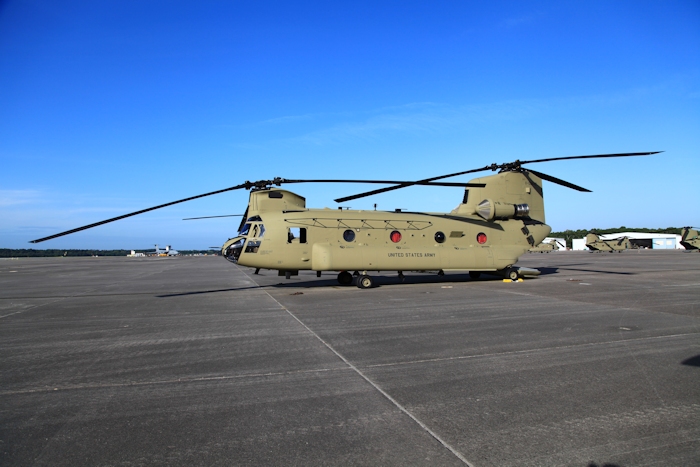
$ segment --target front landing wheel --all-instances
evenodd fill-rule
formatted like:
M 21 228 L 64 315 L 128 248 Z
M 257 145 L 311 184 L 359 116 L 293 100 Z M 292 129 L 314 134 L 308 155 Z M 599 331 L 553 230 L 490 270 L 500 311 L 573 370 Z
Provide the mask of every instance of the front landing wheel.
M 506 271 L 506 277 L 511 280 L 513 281 L 517 281 L 518 279 L 518 271 L 515 269 L 511 268 Z
M 361 289 L 367 289 L 373 287 L 374 283 L 373 279 L 370 276 L 366 275 L 362 275 L 357 278 L 357 287 Z

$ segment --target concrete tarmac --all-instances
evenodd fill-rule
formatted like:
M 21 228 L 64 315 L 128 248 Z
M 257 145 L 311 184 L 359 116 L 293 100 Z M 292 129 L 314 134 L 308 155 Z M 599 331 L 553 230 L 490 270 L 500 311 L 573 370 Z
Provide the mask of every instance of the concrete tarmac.
M 541 269 L 541 277 L 510 284 L 496 278 L 407 273 L 404 284 L 393 274 L 375 274 L 379 286 L 369 290 L 338 286 L 335 273 L 302 272 L 288 280 L 269 270 L 256 275 L 219 257 L 144 258 L 55 258 L 0 260 L 0 466 L 316 465 L 627 466 L 700 466 L 700 253 L 649 250 L 618 253 L 558 252 L 525 255 L 517 265 Z

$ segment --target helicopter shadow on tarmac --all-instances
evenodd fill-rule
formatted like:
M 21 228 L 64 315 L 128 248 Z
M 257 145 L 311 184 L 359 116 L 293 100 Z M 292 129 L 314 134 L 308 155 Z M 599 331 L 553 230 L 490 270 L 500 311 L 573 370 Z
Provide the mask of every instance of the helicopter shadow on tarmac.
M 680 362 L 684 365 L 691 366 L 700 367 L 700 355 L 696 355 L 688 358 Z
M 305 288 L 337 288 L 335 289 L 355 288 L 354 284 L 343 286 L 338 284 L 335 274 L 331 277 L 313 280 L 295 280 L 293 279 L 288 282 L 280 282 L 273 284 L 206 290 L 157 295 L 158 298 L 166 298 L 214 293 L 231 292 L 246 290 L 272 288 L 279 289 L 288 288 L 292 289 Z M 501 281 L 503 278 L 495 275 L 483 275 L 477 279 L 472 278 L 467 274 L 452 274 L 448 276 L 427 275 L 418 274 L 414 275 L 405 275 L 403 281 L 399 281 L 396 276 L 388 275 L 381 275 L 375 276 L 375 284 L 372 288 L 377 288 L 382 286 L 397 285 L 442 284 L 477 282 L 497 281 Z M 258 274 L 264 277 L 264 274 Z
M 541 275 L 545 275 L 552 274 L 564 271 L 590 272 L 595 273 L 605 274 L 624 275 L 634 275 L 637 273 L 631 272 L 624 272 L 594 269 L 578 268 L 570 267 L 573 266 L 587 266 L 592 263 L 579 263 L 577 264 L 569 264 L 563 267 L 541 267 L 537 268 L 541 273 Z
M 502 277 L 496 275 L 482 274 L 480 278 L 472 278 L 467 274 L 452 274 L 445 276 L 430 274 L 412 274 L 404 276 L 403 282 L 393 275 L 375 275 L 375 282 L 372 288 L 378 288 L 383 286 L 402 285 L 441 284 L 497 281 L 501 281 Z M 349 285 L 339 285 L 334 272 L 333 275 L 325 278 L 310 280 L 304 280 L 292 279 L 288 281 L 271 284 L 208 290 L 195 291 L 158 295 L 157 298 L 166 298 L 193 295 L 228 292 L 257 289 L 276 288 L 274 289 L 289 288 L 293 289 L 300 288 L 342 288 L 355 287 L 354 283 Z M 631 272 L 623 272 L 607 271 L 592 269 L 572 268 L 568 267 L 538 267 L 541 276 L 558 274 L 564 271 L 574 271 L 621 275 L 635 275 Z M 266 277 L 265 273 L 261 273 L 257 276 Z M 524 280 L 531 280 L 534 278 L 527 278 Z

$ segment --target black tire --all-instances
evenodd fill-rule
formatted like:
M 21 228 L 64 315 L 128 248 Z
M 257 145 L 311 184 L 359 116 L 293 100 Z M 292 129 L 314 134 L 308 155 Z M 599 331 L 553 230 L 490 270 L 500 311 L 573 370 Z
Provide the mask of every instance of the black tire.
M 352 274 L 346 271 L 341 271 L 338 275 L 337 279 L 340 285 L 346 286 L 352 284 L 353 278 Z
M 357 279 L 357 287 L 361 289 L 367 289 L 373 287 L 374 283 L 373 279 L 370 276 L 366 275 L 360 275 Z
M 508 270 L 506 274 L 507 278 L 513 281 L 517 281 L 518 279 L 518 272 L 516 269 L 512 269 L 512 268 Z

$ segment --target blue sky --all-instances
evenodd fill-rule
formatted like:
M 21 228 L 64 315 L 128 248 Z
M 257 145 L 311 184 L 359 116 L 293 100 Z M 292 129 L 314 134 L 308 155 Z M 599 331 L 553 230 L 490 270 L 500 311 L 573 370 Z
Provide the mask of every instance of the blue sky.
M 502 2 L 313 2 L 5 1 L 0 4 L 0 248 L 147 248 L 156 243 L 187 250 L 219 245 L 234 234 L 239 220 L 232 218 L 182 222 L 187 217 L 242 213 L 248 200 L 244 190 L 193 201 L 35 245 L 27 241 L 140 209 L 253 180 L 275 178 L 420 179 L 508 161 L 590 154 L 664 150 L 663 154 L 648 157 L 551 162 L 531 167 L 590 189 L 594 193 L 581 193 L 545 182 L 547 220 L 554 230 L 622 226 L 666 227 L 700 224 L 697 201 L 700 166 L 700 1 Z M 354 209 L 370 208 L 451 211 L 462 199 L 462 189 L 414 187 L 345 203 Z M 286 186 L 307 198 L 307 207 L 336 207 L 335 198 L 377 187 L 364 185 L 303 185 Z M 469 181 L 468 175 L 450 181 Z

